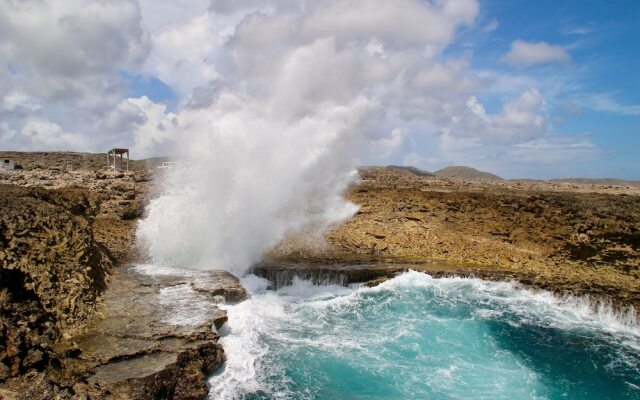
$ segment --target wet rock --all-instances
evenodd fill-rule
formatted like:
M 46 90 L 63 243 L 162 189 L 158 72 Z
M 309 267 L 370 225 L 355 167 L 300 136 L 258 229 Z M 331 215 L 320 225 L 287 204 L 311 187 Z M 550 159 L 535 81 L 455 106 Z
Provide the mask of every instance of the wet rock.
M 96 384 L 109 388 L 115 398 L 149 399 L 201 400 L 208 395 L 205 377 L 221 366 L 225 361 L 222 346 L 216 343 L 206 343 L 195 348 L 190 349 L 179 354 L 159 353 L 141 357 L 135 360 L 129 360 L 103 367 L 96 374 Z
M 214 325 L 216 329 L 217 330 L 221 328 L 228 320 L 227 310 L 216 309 L 213 311 L 212 320 Z
M 353 283 L 381 282 L 407 270 L 408 266 L 381 263 L 361 264 L 343 264 L 283 263 L 277 262 L 275 263 L 263 263 L 255 266 L 254 273 L 270 281 L 269 288 L 275 290 L 292 284 L 294 278 L 308 280 L 317 285 L 336 285 L 347 286 Z
M 227 302 L 234 303 L 241 302 L 249 297 L 249 293 L 240 283 L 239 279 L 227 271 L 209 271 L 203 276 L 193 281 L 191 285 L 195 291 L 208 294 L 211 298 L 222 297 Z
M 70 338 L 60 346 L 77 347 L 78 358 L 63 360 L 66 369 L 85 373 L 89 383 L 102 392 L 109 392 L 124 398 L 145 399 L 203 399 L 207 393 L 205 377 L 224 363 L 224 351 L 217 342 L 219 337 L 216 332 L 227 320 L 227 313 L 212 302 L 207 306 L 207 313 L 202 320 L 193 320 L 191 315 L 186 315 L 187 321 L 173 321 L 174 314 L 189 314 L 179 309 L 167 309 L 168 305 L 162 305 L 162 294 L 166 290 L 180 290 L 190 296 L 189 301 L 207 303 L 208 294 L 193 291 L 190 286 L 196 282 L 202 286 L 206 284 L 222 289 L 227 282 L 233 289 L 242 288 L 237 278 L 225 272 L 219 271 L 178 275 L 148 275 L 132 268 L 115 273 L 111 288 L 106 292 L 97 318 L 90 323 L 82 333 Z

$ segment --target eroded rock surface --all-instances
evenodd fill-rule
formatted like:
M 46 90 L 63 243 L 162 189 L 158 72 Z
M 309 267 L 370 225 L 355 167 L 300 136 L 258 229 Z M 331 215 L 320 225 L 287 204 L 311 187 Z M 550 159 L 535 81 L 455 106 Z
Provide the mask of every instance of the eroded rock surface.
M 240 288 L 245 291 L 234 276 L 222 271 L 168 275 L 150 275 L 148 265 L 146 269 L 126 268 L 115 272 L 93 319 L 81 330 L 54 343 L 52 351 L 59 356 L 57 366 L 48 368 L 43 374 L 35 371 L 26 374 L 23 379 L 8 382 L 6 389 L 20 394 L 18 399 L 80 398 L 103 399 L 204 399 L 207 394 L 206 377 L 226 362 L 223 347 L 217 343 L 219 337 L 217 330 L 227 321 L 227 314 L 210 294 L 196 291 L 193 286 L 217 287 L 223 299 Z M 225 285 L 230 282 L 229 293 L 225 292 Z
M 154 170 L 114 171 L 104 167 L 96 156 L 73 153 L 20 153 L 25 170 L 0 172 L 0 399 L 202 399 L 208 394 L 204 377 L 224 363 L 224 354 L 216 332 L 227 320 L 226 311 L 217 307 L 220 303 L 241 301 L 249 294 L 234 276 L 222 271 L 153 276 L 127 269 L 123 264 L 140 256 L 134 245 L 135 225 L 151 193 Z M 199 306 L 189 310 L 190 304 Z
M 106 279 L 113 262 L 103 247 L 94 241 L 89 221 L 94 211 L 91 198 L 84 193 L 72 189 L 55 191 L 6 185 L 0 185 L 0 337 L 5 338 L 0 344 L 0 380 L 21 374 L 30 369 L 42 370 L 57 358 L 51 351 L 52 344 L 59 339 L 62 333 L 86 321 L 91 315 L 96 299 L 106 289 Z
M 346 196 L 360 208 L 356 215 L 327 233 L 325 245 L 308 247 L 310 241 L 296 236 L 287 238 L 271 251 L 271 256 L 278 260 L 308 263 L 420 262 L 437 259 L 452 265 L 462 274 L 492 279 L 511 279 L 560 292 L 591 295 L 612 301 L 622 307 L 632 306 L 640 311 L 640 188 L 636 186 L 514 180 L 504 181 L 472 181 L 415 175 L 409 171 L 387 168 L 372 167 L 360 169 L 362 181 L 351 188 Z
M 225 360 L 223 349 L 217 342 L 219 335 L 215 332 L 226 320 L 226 312 L 220 309 L 204 294 L 194 291 L 190 286 L 195 282 L 223 287 L 227 280 L 237 281 L 223 274 L 151 275 L 129 268 L 117 274 L 98 311 L 98 317 L 88 325 L 83 333 L 70 338 L 60 345 L 78 353 L 76 357 L 65 360 L 65 368 L 84 374 L 90 389 L 106 393 L 116 398 L 145 399 L 165 398 L 172 399 L 202 399 L 207 393 L 205 377 L 223 364 Z
M 310 263 L 291 263 L 273 262 L 271 263 L 262 263 L 256 266 L 253 273 L 266 279 L 270 282 L 269 289 L 275 290 L 292 284 L 294 278 L 308 280 L 317 285 L 336 285 L 347 286 L 354 283 L 366 283 L 373 284 L 381 282 L 409 269 L 409 266 L 405 265 L 378 263 L 352 264 L 346 263 L 332 264 Z

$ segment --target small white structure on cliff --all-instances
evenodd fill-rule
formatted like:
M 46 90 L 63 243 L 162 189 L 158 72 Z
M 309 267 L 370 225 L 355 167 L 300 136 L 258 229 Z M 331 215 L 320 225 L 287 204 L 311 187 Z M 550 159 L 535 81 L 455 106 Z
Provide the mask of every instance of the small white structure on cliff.
M 0 164 L 0 168 L 4 169 L 8 169 L 12 170 L 15 169 L 15 165 L 13 161 L 10 159 L 5 159 L 7 158 L 1 160 L 3 161 Z
M 167 170 L 174 169 L 176 165 L 176 162 L 168 161 L 166 161 L 161 164 L 162 165 L 155 167 L 158 169 L 163 170 Z

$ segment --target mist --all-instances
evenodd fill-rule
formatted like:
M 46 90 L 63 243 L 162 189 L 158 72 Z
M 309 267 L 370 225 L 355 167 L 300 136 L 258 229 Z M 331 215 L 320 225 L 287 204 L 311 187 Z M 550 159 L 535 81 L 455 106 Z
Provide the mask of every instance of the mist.
M 162 132 L 170 131 L 181 161 L 159 179 L 159 194 L 148 206 L 148 216 L 139 223 L 137 238 L 154 264 L 162 266 L 201 269 L 223 269 L 242 274 L 268 249 L 288 234 L 311 229 L 321 232 L 353 215 L 358 207 L 344 199 L 345 189 L 358 178 L 356 168 L 362 158 L 374 152 L 389 152 L 389 146 L 400 145 L 391 123 L 398 96 L 398 88 L 407 70 L 416 75 L 425 64 L 434 62 L 424 55 L 424 45 L 439 47 L 451 38 L 456 26 L 474 17 L 449 8 L 403 0 L 397 7 L 384 3 L 321 2 L 287 7 L 275 4 L 256 9 L 253 4 L 209 11 L 206 23 L 216 25 L 226 36 L 217 39 L 221 44 L 209 60 L 215 79 L 196 89 L 173 118 L 162 122 Z M 405 23 L 392 27 L 383 22 L 386 11 Z M 418 22 L 433 22 L 434 29 L 416 29 Z M 353 12 L 358 14 L 355 25 L 348 23 Z M 326 19 L 332 15 L 341 15 L 339 20 Z M 346 7 L 340 14 L 334 7 Z M 391 51 L 397 55 L 394 59 L 387 56 Z

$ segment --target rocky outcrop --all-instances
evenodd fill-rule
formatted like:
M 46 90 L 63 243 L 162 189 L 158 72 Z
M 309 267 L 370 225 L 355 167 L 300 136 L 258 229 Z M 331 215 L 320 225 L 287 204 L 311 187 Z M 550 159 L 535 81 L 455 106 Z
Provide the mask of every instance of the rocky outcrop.
M 226 362 L 217 331 L 227 320 L 226 311 L 218 307 L 225 298 L 237 298 L 238 292 L 247 293 L 234 276 L 224 271 L 196 272 L 184 271 L 169 275 L 151 275 L 143 269 L 129 268 L 115 270 L 110 279 L 110 287 L 104 294 L 93 318 L 81 329 L 51 343 L 51 354 L 56 357 L 55 364 L 43 371 L 31 370 L 18 379 L 9 381 L 5 387 L 19 399 L 42 400 L 54 398 L 65 399 L 87 398 L 96 399 L 160 399 L 199 400 L 207 397 L 206 377 Z M 197 288 L 215 288 L 215 294 L 194 290 Z
M 7 170 L 0 170 L 0 184 L 5 183 L 19 186 L 69 190 L 70 188 L 90 194 L 94 202 L 95 214 L 92 218 L 92 225 L 96 239 L 108 248 L 113 255 L 121 262 L 133 259 L 136 255 L 135 240 L 135 222 L 144 214 L 144 206 L 150 198 L 152 187 L 150 183 L 153 176 L 151 171 L 144 170 L 136 171 L 115 171 L 107 167 L 96 170 L 78 169 L 67 170 L 62 168 L 54 167 L 50 168 L 38 168 L 15 171 Z
M 469 167 L 465 166 L 450 166 L 439 170 L 433 173 L 434 175 L 442 177 L 451 178 L 461 179 L 466 180 L 477 180 L 481 181 L 488 180 L 488 181 L 495 180 L 502 180 L 502 178 L 496 175 Z
M 64 369 L 75 373 L 74 381 L 86 381 L 86 391 L 102 393 L 109 398 L 136 399 L 202 399 L 207 395 L 206 376 L 221 366 L 225 360 L 224 351 L 217 342 L 219 337 L 217 330 L 226 322 L 227 316 L 208 295 L 191 289 L 192 284 L 223 288 L 227 281 L 238 281 L 232 275 L 225 273 L 192 273 L 180 275 L 149 275 L 131 268 L 116 273 L 111 286 L 98 310 L 98 315 L 83 332 L 60 343 L 60 351 L 75 355 L 64 360 Z M 205 309 L 203 316 L 192 310 L 180 308 L 197 305 L 199 310 Z
M 270 263 L 262 263 L 254 267 L 254 273 L 270 281 L 269 289 L 275 290 L 292 284 L 294 278 L 311 281 L 314 285 L 334 285 L 347 286 L 353 283 L 376 283 L 389 279 L 402 272 L 408 271 L 409 267 L 405 265 L 378 263 L 354 264 L 345 263 L 333 264 L 309 263 L 293 263 L 274 262 Z
M 134 234 L 136 221 L 143 213 L 143 206 L 150 195 L 152 171 L 122 172 L 99 167 L 98 159 L 73 153 L 48 153 L 43 155 L 32 153 L 32 162 L 26 164 L 24 170 L 0 172 L 0 399 L 203 399 L 207 394 L 206 377 L 226 361 L 216 333 L 227 320 L 227 312 L 217 306 L 222 303 L 242 301 L 249 295 L 235 276 L 223 271 L 179 273 L 175 275 L 149 275 L 123 267 L 123 263 L 136 257 Z M 189 310 L 183 312 L 174 308 L 174 304 L 199 304 L 206 309 L 206 316 L 194 320 Z M 83 163 L 81 169 L 55 167 L 61 156 L 63 160 Z M 176 315 L 186 316 L 184 321 L 171 320 Z M 161 294 L 166 291 L 171 296 L 163 302 Z
M 106 287 L 106 278 L 112 265 L 112 261 L 104 248 L 94 241 L 89 222 L 96 210 L 94 198 L 81 191 L 73 189 L 54 191 L 5 185 L 0 185 L 0 333 L 0 380 L 32 370 L 43 370 L 52 362 L 57 362 L 50 346 L 66 331 L 86 321 L 91 314 L 97 298 Z
M 361 264 L 367 262 L 419 263 L 430 260 L 437 260 L 456 266 L 460 271 L 488 278 L 516 279 L 560 292 L 587 293 L 610 300 L 623 307 L 631 305 L 640 310 L 640 190 L 630 186 L 579 185 L 537 181 L 466 181 L 435 177 L 423 177 L 394 168 L 370 168 L 360 169 L 362 181 L 348 192 L 348 198 L 360 207 L 356 215 L 327 233 L 325 246 L 310 247 L 296 246 L 310 242 L 298 238 L 283 241 L 270 252 L 273 259 L 288 261 Z

